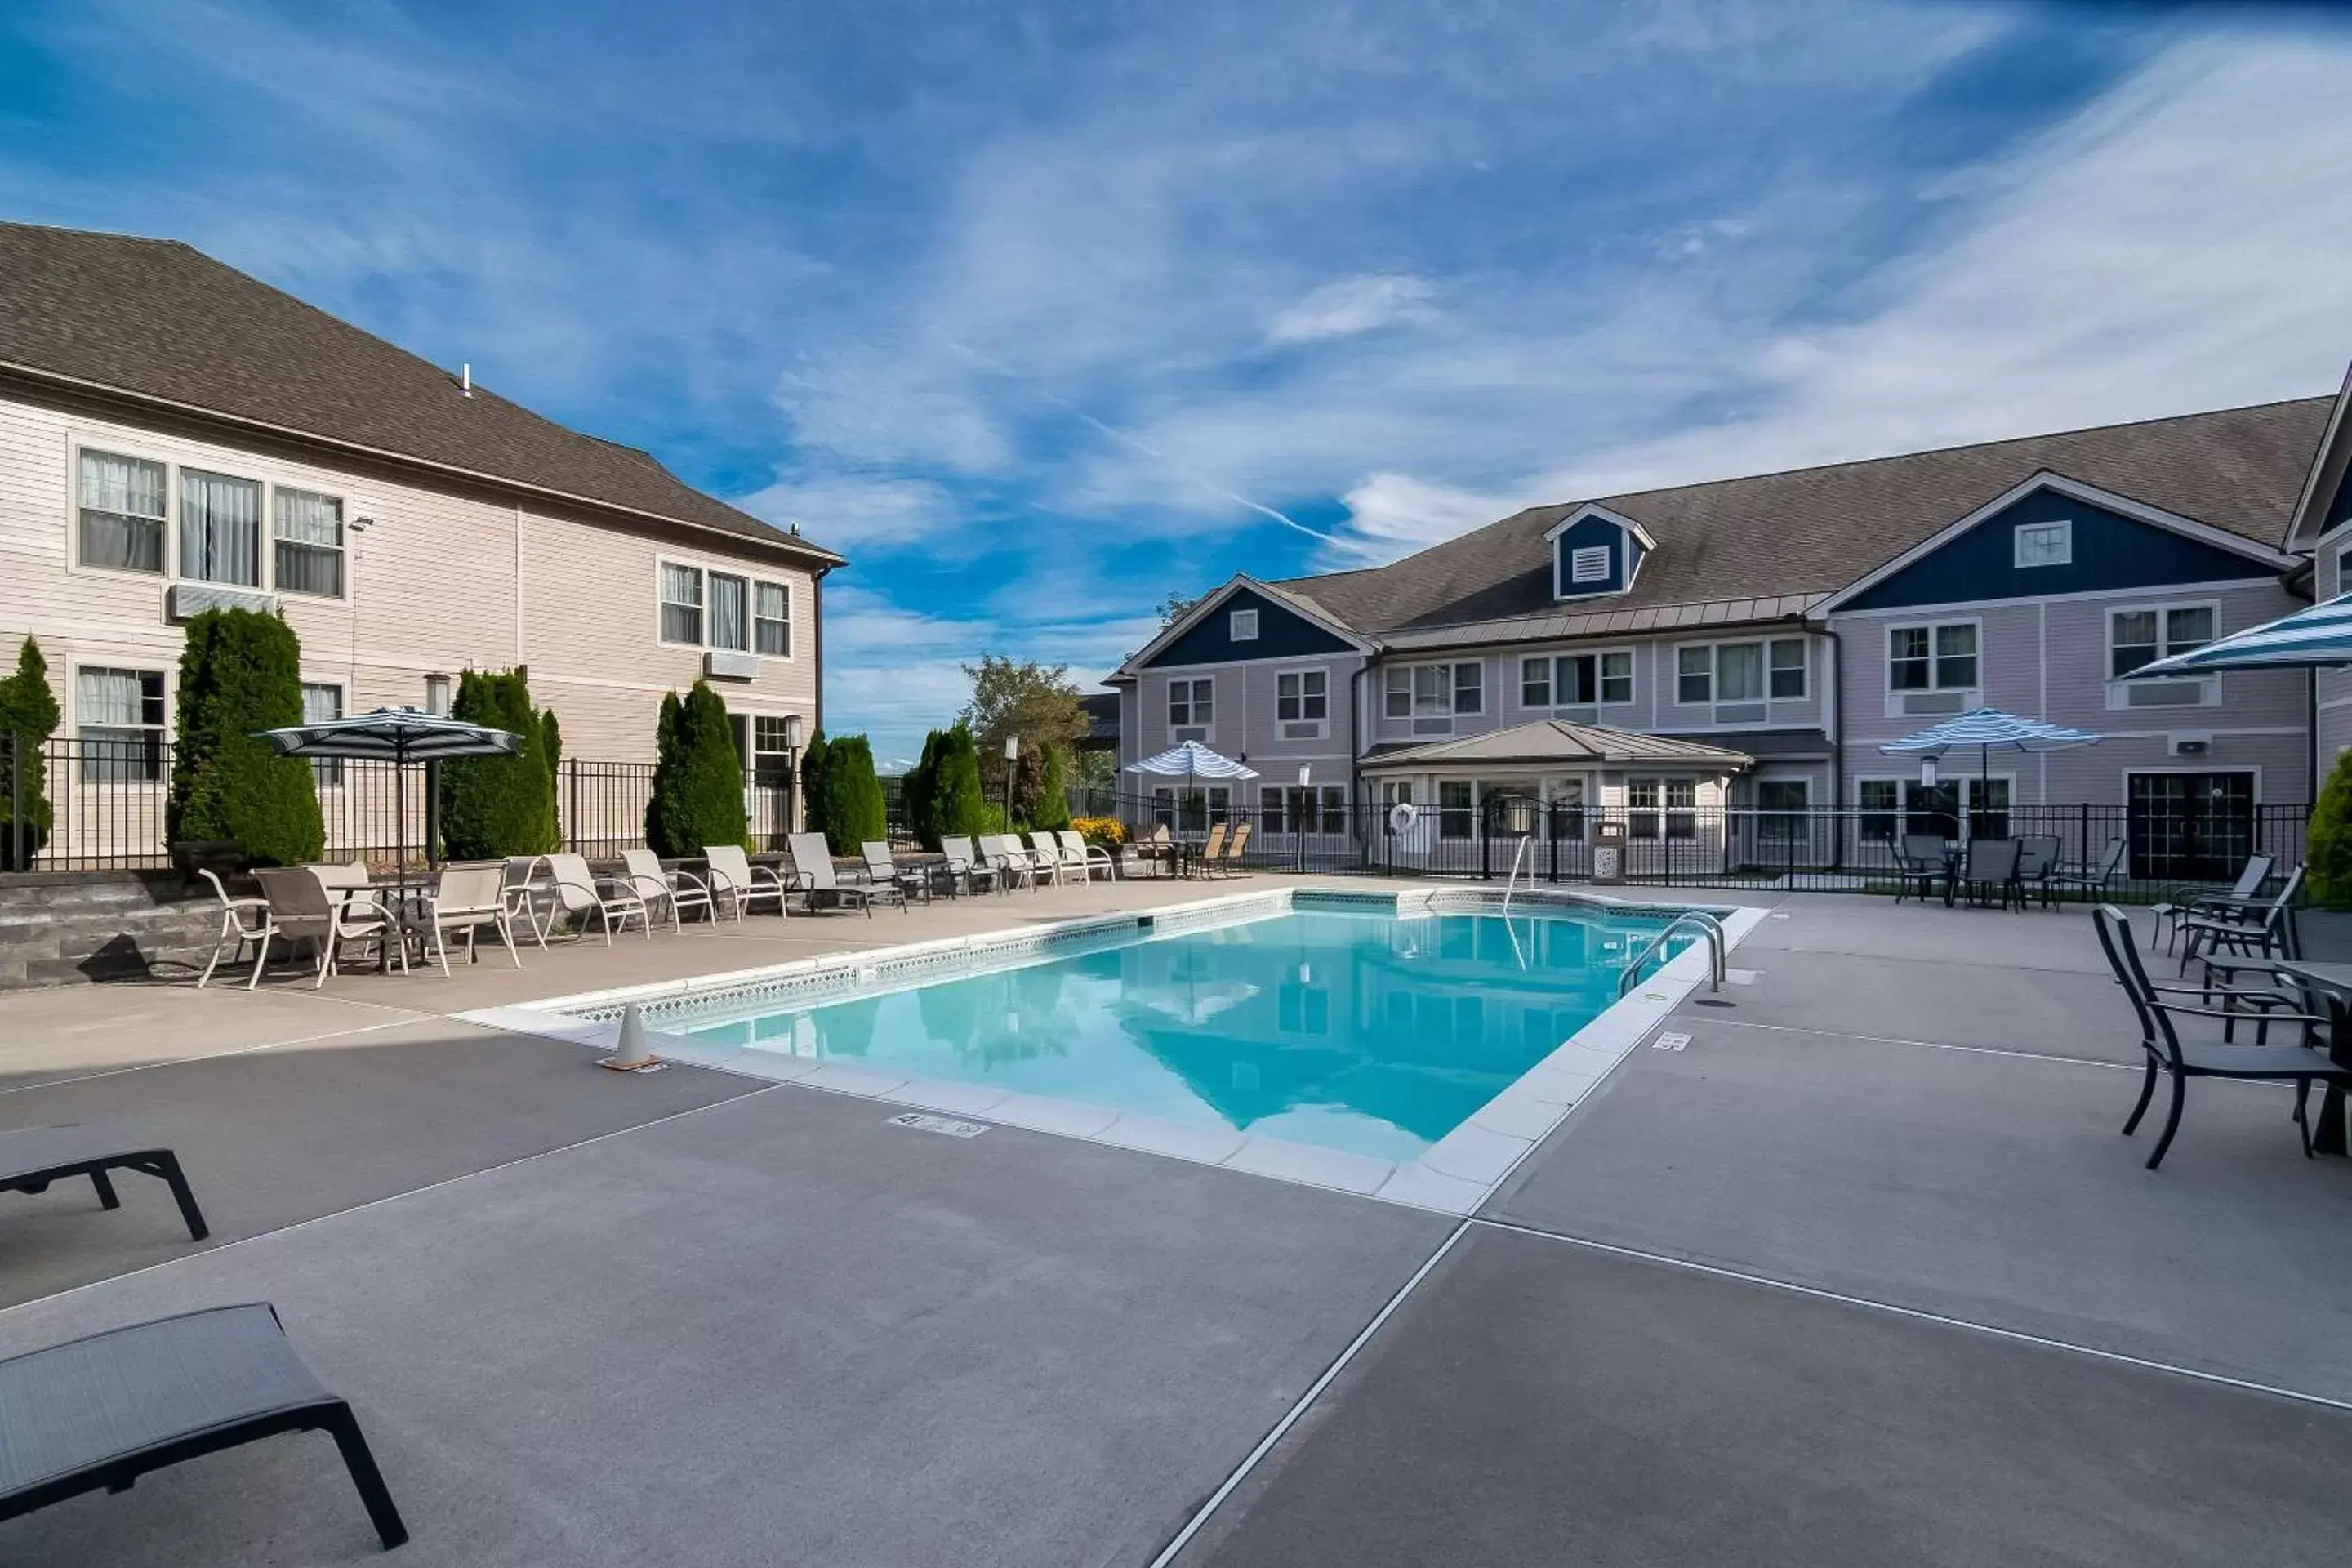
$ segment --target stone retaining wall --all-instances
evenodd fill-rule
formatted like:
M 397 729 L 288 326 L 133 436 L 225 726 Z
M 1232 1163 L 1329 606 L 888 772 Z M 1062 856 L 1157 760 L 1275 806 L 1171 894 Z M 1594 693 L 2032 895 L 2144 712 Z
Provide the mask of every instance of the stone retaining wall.
M 0 988 L 67 984 L 85 982 L 182 976 L 200 971 L 212 952 L 222 911 L 209 887 L 200 881 L 191 888 L 176 871 L 0 874 Z

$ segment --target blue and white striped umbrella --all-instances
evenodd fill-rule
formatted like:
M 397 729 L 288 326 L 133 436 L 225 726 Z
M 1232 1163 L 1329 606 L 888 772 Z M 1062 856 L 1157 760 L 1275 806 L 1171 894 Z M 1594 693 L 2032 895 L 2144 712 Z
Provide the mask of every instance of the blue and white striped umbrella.
M 1194 742 L 1188 742 L 1128 766 L 1122 771 L 1171 777 L 1224 779 L 1246 779 L 1259 776 L 1255 770 Z
M 2028 719 L 1992 708 L 1979 708 L 1916 733 L 1879 745 L 1883 753 L 1941 757 L 1957 751 L 2044 752 L 2095 742 L 2100 739 L 2096 733 Z
M 520 751 L 522 738 L 511 732 L 407 707 L 386 707 L 367 713 L 263 731 L 256 735 L 281 753 L 303 757 L 386 760 L 402 764 L 448 758 L 510 754 Z
M 2230 669 L 2338 668 L 2352 666 L 2352 595 L 2347 595 L 2263 625 L 2242 630 L 2188 651 L 2150 663 L 2126 675 L 2126 679 L 2162 679 Z

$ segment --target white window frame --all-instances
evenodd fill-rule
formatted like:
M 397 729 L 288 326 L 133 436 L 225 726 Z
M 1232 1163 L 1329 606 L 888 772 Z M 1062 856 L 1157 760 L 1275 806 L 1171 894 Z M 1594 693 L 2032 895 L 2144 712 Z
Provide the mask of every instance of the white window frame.
M 794 659 L 793 585 L 781 577 L 761 577 L 756 568 L 736 563 L 664 552 L 656 554 L 654 572 L 656 638 L 657 646 L 747 654 L 765 661 L 789 663 Z M 691 642 L 669 638 L 663 624 L 663 610 L 670 602 L 664 597 L 663 572 L 671 566 L 697 574 L 700 584 L 698 639 Z M 744 626 L 746 646 L 739 649 L 711 641 L 714 617 L 710 579 L 715 575 L 743 581 L 745 585 Z M 760 652 L 760 596 L 762 587 L 773 587 L 784 594 L 784 654 Z
M 1810 837 L 1812 806 L 1811 776 L 1801 775 L 1756 780 L 1757 798 L 1754 803 L 1756 841 L 1759 844 L 1802 844 Z M 1760 798 L 1764 788 L 1794 786 L 1801 794 L 1801 803 L 1794 807 L 1766 807 Z M 1772 818 L 1775 829 L 1787 826 L 1794 830 L 1785 833 L 1767 831 L 1767 818 Z
M 106 727 L 155 732 L 161 745 L 168 745 L 173 734 L 176 693 L 173 664 L 161 660 L 149 668 L 136 657 L 127 659 L 77 659 L 69 661 L 70 675 L 67 694 L 68 709 L 61 730 L 74 739 L 79 756 L 69 781 L 70 786 L 83 789 L 129 786 L 148 787 L 169 784 L 171 771 L 160 762 L 156 778 L 91 778 L 88 773 L 90 758 L 84 733 L 89 722 L 83 712 L 80 677 L 86 670 L 158 676 L 162 714 L 159 723 Z
M 746 572 L 712 569 L 703 573 L 704 613 L 702 626 L 706 647 L 715 650 L 736 653 L 751 653 L 756 639 L 752 625 L 753 581 Z M 742 639 L 740 645 L 717 642 L 715 635 L 718 619 L 718 584 L 722 580 L 740 588 L 738 625 Z
M 340 788 L 345 782 L 344 758 L 311 758 L 311 765 L 317 788 Z M 299 681 L 305 696 L 305 723 L 313 722 L 307 711 L 307 693 L 310 689 L 331 689 L 337 693 L 336 712 L 338 717 L 349 716 L 349 689 L 345 681 L 339 679 L 313 679 L 304 675 Z
M 2128 698 L 2135 683 L 2115 673 L 2116 624 L 2119 616 L 2151 613 L 2156 618 L 2156 658 L 2160 659 L 2176 651 L 2188 651 L 2189 647 L 2202 647 L 2223 637 L 2220 602 L 2216 598 L 2117 603 L 2105 605 L 2101 656 L 2106 695 L 2106 707 L 2111 710 L 2132 710 L 2154 715 L 2177 709 L 2212 707 L 2221 702 L 2221 681 L 2218 673 L 2174 678 L 2182 687 L 2194 683 L 2199 692 L 2195 702 L 2132 705 Z M 2170 615 L 2182 610 L 2204 610 L 2211 616 L 2211 636 L 2204 642 L 2174 649 L 2168 636 Z M 2174 679 L 2160 683 L 2172 686 Z
M 1331 680 L 1328 667 L 1315 665 L 1276 670 L 1275 675 L 1275 719 L 1278 727 L 1313 722 L 1317 725 L 1317 739 L 1328 734 Z M 1322 683 L 1322 690 L 1309 695 L 1307 689 L 1308 677 L 1318 678 Z M 1286 699 L 1281 687 L 1286 680 L 1297 682 L 1297 690 Z M 1308 713 L 1307 710 L 1309 700 L 1320 702 L 1320 712 Z M 1286 717 L 1283 705 L 1286 701 L 1296 703 L 1295 710 Z
M 1881 667 L 1887 717 L 1903 716 L 1903 697 L 1913 692 L 1958 693 L 1963 697 L 1959 710 L 1981 704 L 1970 696 L 1979 698 L 1983 690 L 1984 663 L 1987 655 L 1981 618 L 1972 616 L 1894 622 L 1885 626 Z M 1975 682 L 1965 686 L 1944 685 L 1941 679 L 1940 630 L 1963 625 L 1973 629 Z M 1927 687 L 1896 687 L 1894 680 L 1895 640 L 1899 632 L 1925 629 L 1928 637 L 1927 662 L 1929 683 Z
M 1389 665 L 1383 677 L 1381 717 L 1384 721 L 1412 722 L 1444 719 L 1450 722 L 1465 715 L 1482 717 L 1487 713 L 1482 659 L 1465 659 Z M 1418 672 L 1424 669 L 1443 669 L 1449 673 L 1440 684 L 1444 706 L 1421 712 L 1418 704 Z M 1464 710 L 1458 701 L 1464 688 L 1460 671 L 1465 667 L 1478 672 L 1473 684 L 1479 694 L 1478 707 Z M 1393 700 L 1401 694 L 1406 699 L 1406 710 L 1401 714 L 1393 710 Z M 1396 687 L 1399 677 L 1404 681 L 1402 694 Z
M 752 653 L 762 658 L 790 661 L 794 656 L 793 588 L 790 583 L 778 580 L 756 578 L 752 579 L 751 617 Z M 764 589 L 772 589 L 782 597 L 783 614 L 781 618 L 762 616 L 760 606 L 761 594 Z M 763 624 L 780 626 L 782 631 L 782 647 L 780 652 L 766 652 L 761 647 L 761 628 Z
M 1255 606 L 1229 610 L 1228 641 L 1235 643 L 1257 641 L 1259 637 L 1259 613 Z
M 1637 691 L 1637 661 L 1633 647 L 1590 648 L 1541 655 L 1520 656 L 1517 705 L 1524 710 L 1539 712 L 1630 706 L 1635 702 Z M 1593 664 L 1595 699 L 1590 702 L 1570 700 L 1565 693 L 1570 689 L 1560 678 L 1560 662 L 1589 658 Z M 1544 702 L 1529 702 L 1527 698 L 1528 666 L 1538 664 L 1545 668 L 1544 683 L 1549 699 Z M 1607 695 L 1609 682 L 1608 661 L 1612 658 L 1623 658 L 1625 696 L 1612 699 Z
M 69 455 L 67 548 L 68 563 L 73 570 L 146 581 L 173 581 L 176 552 L 176 510 L 173 500 L 177 484 L 173 464 L 167 459 L 126 449 L 121 445 L 75 442 Z M 154 520 L 160 531 L 158 568 L 154 571 L 89 562 L 84 557 L 81 536 L 82 493 L 81 489 L 82 461 L 85 452 L 99 457 L 151 465 L 161 470 L 162 514 Z
M 1762 636 L 1673 644 L 1673 705 L 1683 708 L 1706 708 L 1712 711 L 1727 705 L 1740 708 L 1811 700 L 1811 638 L 1803 636 Z M 1759 664 L 1760 690 L 1755 698 L 1727 700 L 1722 698 L 1722 654 L 1726 648 L 1756 647 Z M 1776 696 L 1772 689 L 1772 651 L 1775 647 L 1793 644 L 1800 647 L 1801 690 L 1791 696 Z M 1704 700 L 1686 700 L 1683 694 L 1683 655 L 1687 651 L 1706 651 L 1707 694 Z
M 2012 529 L 2012 564 L 2014 569 L 2026 570 L 2073 564 L 2073 523 L 2070 518 L 2038 522 L 2018 523 Z M 2034 554 L 2029 546 L 2029 539 L 2054 538 L 2057 545 L 2055 553 L 2044 558 L 2030 558 Z
M 291 595 L 311 604 L 351 605 L 353 587 L 352 527 L 363 505 L 348 489 L 265 478 L 233 460 L 228 466 L 179 460 L 130 443 L 76 437 L 69 443 L 64 560 L 68 573 L 219 589 L 230 593 Z M 80 468 L 84 452 L 153 464 L 163 471 L 163 560 L 157 572 L 86 562 L 80 538 Z M 257 584 L 235 584 L 192 576 L 185 572 L 180 544 L 184 473 L 188 471 L 254 484 L 260 492 L 260 512 L 257 521 Z M 278 493 L 283 490 L 335 500 L 341 510 L 341 592 L 331 595 L 281 586 L 277 570 Z
M 657 555 L 655 573 L 656 639 L 663 646 L 700 648 L 707 647 L 709 608 L 708 571 L 700 564 Z M 690 639 L 669 636 L 667 611 L 674 605 L 683 608 L 686 602 L 667 597 L 667 574 L 672 569 L 694 573 L 697 588 L 694 606 L 696 616 L 694 637 Z
M 1171 742 L 1175 731 L 1181 729 L 1199 729 L 1204 731 L 1203 743 L 1214 742 L 1217 708 L 1214 676 L 1170 677 L 1166 711 Z M 1187 717 L 1180 721 L 1175 717 L 1179 688 L 1185 692 L 1183 700 Z M 1197 716 L 1202 704 L 1200 689 L 1206 686 L 1208 713 L 1205 720 Z

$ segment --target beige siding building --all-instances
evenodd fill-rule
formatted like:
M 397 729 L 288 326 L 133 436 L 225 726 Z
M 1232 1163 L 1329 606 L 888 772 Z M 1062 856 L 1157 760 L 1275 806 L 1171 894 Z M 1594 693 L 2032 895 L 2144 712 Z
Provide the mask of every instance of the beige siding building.
M 39 639 L 63 710 L 62 735 L 121 742 L 170 733 L 184 621 L 205 605 L 240 605 L 278 613 L 301 639 L 305 700 L 312 718 L 427 701 L 430 677 L 527 666 L 534 700 L 557 711 L 571 758 L 649 763 L 661 697 L 706 677 L 725 697 L 747 764 L 782 768 L 787 718 L 821 723 L 821 581 L 843 558 L 690 489 L 646 453 L 572 432 L 175 243 L 3 225 L 0 231 L 0 640 Z

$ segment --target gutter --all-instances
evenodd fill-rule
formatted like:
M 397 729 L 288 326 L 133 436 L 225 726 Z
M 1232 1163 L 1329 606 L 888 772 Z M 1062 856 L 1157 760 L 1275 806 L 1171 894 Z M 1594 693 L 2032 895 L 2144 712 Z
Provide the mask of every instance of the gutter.
M 1817 630 L 1827 638 L 1832 647 L 1831 681 L 1831 699 L 1824 714 L 1830 721 L 1832 773 L 1831 778 L 1833 844 L 1832 870 L 1842 870 L 1845 843 L 1843 832 L 1838 829 L 1838 812 L 1842 811 L 1845 753 L 1843 716 L 1843 682 L 1842 635 L 1824 620 Z
M 828 565 L 814 568 L 812 577 L 812 594 L 814 677 L 814 708 L 812 735 L 823 734 L 824 731 L 824 651 L 822 598 L 822 582 L 832 568 Z
M 698 522 L 408 454 L 87 380 L 0 359 L 0 372 L 39 384 L 79 392 L 96 398 L 174 413 L 184 417 L 232 426 L 331 450 L 359 455 L 393 465 L 464 479 L 483 485 L 692 531 L 755 546 L 767 546 L 824 563 L 826 570 L 847 563 L 846 558 L 777 530 L 773 542 Z

